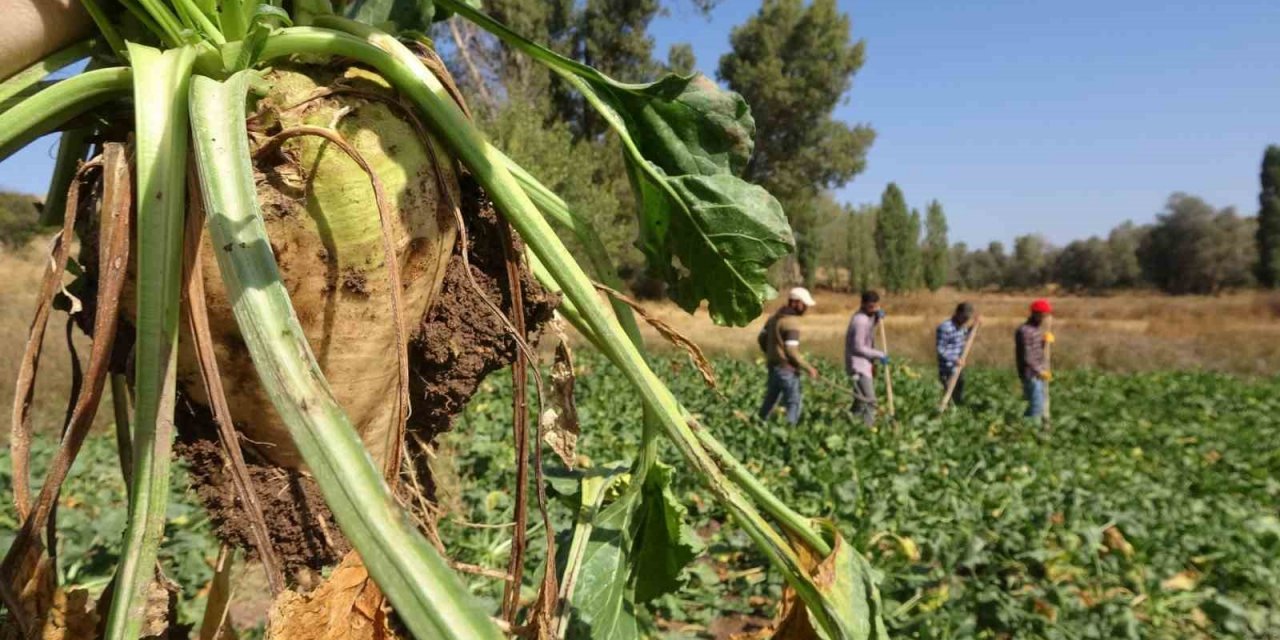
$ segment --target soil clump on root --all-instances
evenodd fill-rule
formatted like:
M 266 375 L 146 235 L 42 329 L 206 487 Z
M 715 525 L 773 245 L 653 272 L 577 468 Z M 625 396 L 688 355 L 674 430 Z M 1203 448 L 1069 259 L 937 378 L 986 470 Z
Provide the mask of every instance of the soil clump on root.
M 447 430 L 487 375 L 511 365 L 519 348 L 504 324 L 480 297 L 471 281 L 480 287 L 484 296 L 509 314 L 511 307 L 500 224 L 505 224 L 471 178 L 463 176 L 461 207 L 469 238 L 471 279 L 467 274 L 458 244 L 448 262 L 442 288 L 409 345 L 411 411 L 407 435 L 427 445 Z M 271 465 L 255 443 L 242 437 L 249 471 L 264 512 L 273 544 L 288 576 L 306 586 L 320 568 L 338 562 L 351 548 L 324 503 L 317 484 L 304 473 Z M 244 549 L 254 558 L 252 526 L 234 490 L 209 410 L 199 403 L 179 402 L 177 453 L 187 461 L 194 487 L 209 513 L 214 530 L 221 539 Z M 523 264 L 520 272 L 528 334 L 526 340 L 533 343 L 555 308 L 557 298 L 541 287 Z M 419 447 L 405 447 L 412 459 L 403 472 L 416 475 L 417 485 L 424 487 L 425 496 L 401 495 L 406 505 L 434 497 L 434 483 Z M 523 255 L 523 245 L 517 237 L 515 255 Z M 401 482 L 402 495 L 414 483 Z

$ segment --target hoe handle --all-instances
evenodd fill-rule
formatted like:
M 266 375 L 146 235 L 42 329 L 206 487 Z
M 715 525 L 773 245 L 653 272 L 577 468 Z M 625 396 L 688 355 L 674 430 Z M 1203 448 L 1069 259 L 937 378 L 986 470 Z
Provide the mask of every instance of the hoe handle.
M 1051 382 L 1048 380 L 1044 380 L 1044 423 L 1047 427 L 1051 421 L 1051 409 L 1050 388 Z M 1052 371 L 1052 342 L 1047 342 L 1044 346 L 1045 367 L 1047 371 Z M 1045 318 L 1046 326 L 1045 331 L 1052 333 L 1052 317 Z
M 887 401 L 888 401 L 888 413 L 891 418 L 895 418 L 896 416 L 894 396 L 892 383 L 891 366 L 886 364 L 884 367 Z M 886 355 L 889 355 L 889 349 L 884 321 L 882 318 L 878 323 L 878 328 L 881 341 L 882 349 Z

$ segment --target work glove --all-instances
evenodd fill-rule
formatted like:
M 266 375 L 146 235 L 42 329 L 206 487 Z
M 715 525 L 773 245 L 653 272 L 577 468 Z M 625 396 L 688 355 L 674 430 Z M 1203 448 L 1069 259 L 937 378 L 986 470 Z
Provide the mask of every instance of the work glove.
M 1047 370 L 1041 372 L 1039 377 L 1046 382 L 1052 381 L 1053 377 L 1051 371 Z
M 1055 335 L 1051 332 L 1045 332 L 1044 336 L 1044 340 L 1045 344 L 1053 344 L 1055 341 Z
M 880 358 L 879 362 L 881 366 L 889 366 L 890 362 L 890 357 L 886 355 Z
M 884 309 L 878 309 L 875 314 L 878 320 L 882 320 L 886 317 L 886 313 Z

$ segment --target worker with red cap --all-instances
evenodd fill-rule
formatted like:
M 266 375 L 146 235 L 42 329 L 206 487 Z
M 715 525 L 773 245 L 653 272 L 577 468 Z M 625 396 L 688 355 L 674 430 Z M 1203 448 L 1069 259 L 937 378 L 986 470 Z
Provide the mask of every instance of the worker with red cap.
M 1016 366 L 1022 383 L 1024 397 L 1028 404 L 1025 417 L 1035 419 L 1043 418 L 1045 406 L 1045 383 L 1053 379 L 1045 355 L 1045 345 L 1054 342 L 1054 335 L 1043 328 L 1045 319 L 1052 314 L 1052 306 L 1047 299 L 1037 299 L 1030 305 L 1030 315 L 1026 322 L 1019 327 L 1015 333 Z

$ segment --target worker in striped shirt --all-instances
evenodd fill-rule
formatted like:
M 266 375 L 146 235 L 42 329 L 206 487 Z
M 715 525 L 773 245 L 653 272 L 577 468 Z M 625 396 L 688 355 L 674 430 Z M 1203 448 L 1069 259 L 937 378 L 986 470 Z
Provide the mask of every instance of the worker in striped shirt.
M 970 324 L 974 317 L 974 306 L 967 302 L 962 302 L 955 309 L 953 316 L 941 323 L 936 330 L 936 348 L 939 378 L 945 390 L 952 376 L 958 370 L 966 366 L 963 358 L 965 345 L 972 330 Z M 952 402 L 957 405 L 964 405 L 964 375 L 962 370 L 956 381 L 952 396 Z

